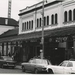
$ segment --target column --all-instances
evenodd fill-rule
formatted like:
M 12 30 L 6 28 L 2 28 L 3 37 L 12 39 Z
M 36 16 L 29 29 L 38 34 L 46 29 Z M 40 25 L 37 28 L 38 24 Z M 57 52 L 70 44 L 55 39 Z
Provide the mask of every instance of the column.
M 13 45 L 11 41 L 10 45 L 11 49 L 10 47 L 11 51 L 11 55 L 13 53 L 13 49 L 12 45 Z
M 6 56 L 8 56 L 8 41 L 6 44 Z
M 4 43 L 2 43 L 2 55 L 4 55 Z

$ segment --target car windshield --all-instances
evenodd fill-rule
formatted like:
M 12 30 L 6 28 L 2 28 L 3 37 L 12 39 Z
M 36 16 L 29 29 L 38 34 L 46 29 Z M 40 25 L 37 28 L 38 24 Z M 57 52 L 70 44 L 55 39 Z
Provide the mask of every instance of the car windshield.
M 36 64 L 43 64 L 47 65 L 52 64 L 50 62 L 46 60 L 36 59 Z
M 65 67 L 66 66 L 68 62 L 66 61 L 63 62 L 58 65 L 60 66 L 64 66 Z

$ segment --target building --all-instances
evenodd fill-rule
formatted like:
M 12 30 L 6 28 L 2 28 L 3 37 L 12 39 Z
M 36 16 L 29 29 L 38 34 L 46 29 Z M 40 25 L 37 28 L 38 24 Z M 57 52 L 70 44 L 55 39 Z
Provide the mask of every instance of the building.
M 18 21 L 15 20 L 11 18 L 0 17 L 0 34 L 1 34 L 11 29 L 17 28 L 18 26 Z
M 59 59 L 63 58 L 62 59 L 61 61 L 58 62 L 60 62 L 65 59 L 69 59 L 73 54 L 75 51 L 74 44 L 75 46 L 74 41 L 74 34 L 72 37 L 73 32 L 71 35 L 69 32 L 69 28 L 70 28 L 75 25 L 75 1 L 73 0 L 68 0 L 70 1 L 64 0 L 60 1 L 62 0 L 57 1 L 59 0 L 54 0 L 56 1 L 49 2 L 45 3 L 47 2 L 44 2 L 45 6 L 44 4 L 44 30 L 45 34 L 46 32 L 48 33 L 43 35 L 45 35 L 45 49 L 44 47 L 45 51 L 44 49 L 45 53 L 45 57 L 46 56 L 50 55 L 51 59 Z M 29 39 L 33 38 L 38 39 L 34 41 L 37 41 L 35 46 L 33 47 L 35 48 L 33 52 L 32 49 L 34 48 L 30 48 L 34 55 L 32 57 L 35 55 L 40 55 L 40 51 L 41 47 L 40 48 L 41 36 L 40 37 L 38 33 L 41 33 L 42 27 L 42 2 L 39 3 L 32 6 L 31 6 L 24 8 L 26 9 L 20 10 L 19 17 L 20 15 L 19 28 L 19 34 L 23 34 L 25 35 L 30 34 L 28 35 L 32 34 Z M 60 31 L 61 33 L 59 36 Z M 68 31 L 67 29 L 68 26 Z M 65 31 L 66 28 L 66 33 Z M 28 40 L 31 41 L 33 40 Z M 67 56 L 66 54 L 67 51 Z M 54 31 L 54 35 L 53 33 Z M 54 56 L 55 54 L 55 58 Z M 49 42 L 50 41 L 52 42 Z
M 16 28 L 18 28 L 18 21 L 17 21 L 11 18 L 0 17 L 0 38 L 6 38 L 9 35 L 11 36 L 13 33 L 11 33 L 11 35 L 10 35 L 9 31 L 11 31 L 11 30 L 15 30 Z M 7 55 L 7 52 L 6 52 L 6 43 L 5 43 L 5 46 L 2 48 L 2 45 L 4 45 L 4 44 L 2 44 L 3 42 L 1 42 L 1 44 L 0 44 L 0 51 L 2 55 Z M 2 39 L 1 40 L 2 41 Z M 8 32 L 8 33 L 7 32 Z M 16 32 L 15 32 L 16 33 Z M 4 53 L 3 53 L 4 52 Z M 3 54 L 2 53 L 3 53 Z
M 44 54 L 45 58 L 47 58 L 51 60 L 53 64 L 58 64 L 62 61 L 66 59 L 70 59 L 71 57 L 75 58 L 75 1 L 73 0 L 68 0 L 70 1 L 64 0 L 55 0 L 55 1 L 44 3 L 45 4 L 44 7 Z M 40 55 L 41 47 L 42 49 L 41 45 L 42 29 L 42 2 L 36 4 L 35 5 L 29 6 L 24 9 L 20 10 L 19 17 L 20 15 L 19 24 L 19 32 L 17 36 L 15 36 L 9 40 L 4 41 L 5 37 L 4 40 L 2 37 L 3 41 L 0 40 L 1 43 L 7 42 L 11 41 L 9 42 L 17 42 L 17 48 L 21 47 L 21 50 L 23 54 L 22 55 L 23 59 L 21 60 L 26 61 L 35 56 L 39 56 Z

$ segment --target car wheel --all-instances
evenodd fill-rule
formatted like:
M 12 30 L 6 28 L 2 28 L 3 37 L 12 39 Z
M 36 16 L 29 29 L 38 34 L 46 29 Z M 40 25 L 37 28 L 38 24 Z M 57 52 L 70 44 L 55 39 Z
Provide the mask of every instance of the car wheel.
M 50 68 L 48 71 L 49 74 L 54 74 L 52 70 Z
M 26 67 L 22 66 L 22 72 L 25 72 L 25 68 Z
M 38 74 L 38 70 L 36 68 L 34 71 L 35 74 Z

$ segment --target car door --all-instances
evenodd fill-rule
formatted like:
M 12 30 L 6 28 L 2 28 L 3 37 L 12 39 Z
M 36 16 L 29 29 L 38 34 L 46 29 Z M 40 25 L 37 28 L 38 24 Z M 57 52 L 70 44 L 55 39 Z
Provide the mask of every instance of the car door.
M 66 60 L 65 62 L 64 60 L 61 64 L 55 67 L 55 73 L 58 74 L 64 74 L 64 70 L 66 70 L 64 68 L 67 64 Z
M 64 72 L 65 74 L 69 74 L 72 73 L 73 63 L 72 62 L 68 62 L 67 66 L 65 67 L 64 68 Z
M 27 68 L 31 71 L 35 71 L 34 70 L 36 64 L 36 60 L 35 59 L 31 60 L 31 61 L 29 65 L 29 68 Z

